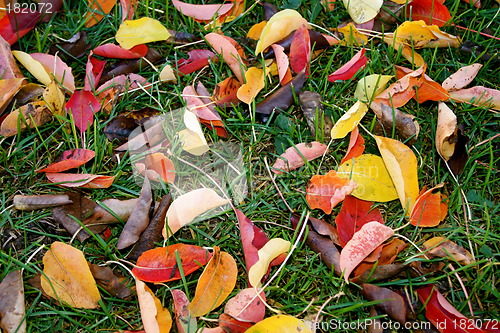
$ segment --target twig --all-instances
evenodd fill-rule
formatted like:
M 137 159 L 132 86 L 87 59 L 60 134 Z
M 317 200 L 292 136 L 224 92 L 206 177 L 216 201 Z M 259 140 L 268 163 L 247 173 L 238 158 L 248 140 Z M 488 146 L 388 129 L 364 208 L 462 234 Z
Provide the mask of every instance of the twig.
M 282 193 L 277 185 L 273 176 L 270 170 L 270 168 L 267 161 L 267 157 L 264 157 L 264 161 L 266 168 L 267 171 L 274 186 L 283 202 L 284 202 L 289 211 L 293 213 L 293 211 L 292 209 L 287 202 Z

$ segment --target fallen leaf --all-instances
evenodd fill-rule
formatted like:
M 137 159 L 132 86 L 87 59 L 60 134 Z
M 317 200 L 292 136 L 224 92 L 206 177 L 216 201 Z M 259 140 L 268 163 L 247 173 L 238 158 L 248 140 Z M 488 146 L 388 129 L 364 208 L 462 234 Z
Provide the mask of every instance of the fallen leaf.
M 72 115 L 76 126 L 81 132 L 85 132 L 89 126 L 93 123 L 93 115 L 101 109 L 101 105 L 92 92 L 84 90 L 79 90 L 74 92 L 66 104 L 66 108 Z
M 245 73 L 245 83 L 238 89 L 237 94 L 238 99 L 245 103 L 250 105 L 255 99 L 258 94 L 265 86 L 265 70 L 254 67 L 250 67 Z
M 469 265 L 475 261 L 470 252 L 462 247 L 451 241 L 443 237 L 434 237 L 423 244 L 424 249 L 427 250 L 426 254 L 432 258 L 439 257 L 452 259 L 463 265 Z
M 92 224 L 117 223 L 127 221 L 130 215 L 134 209 L 140 199 L 134 198 L 126 200 L 110 199 L 103 200 L 99 205 L 95 207 L 92 213 L 84 222 L 84 224 Z
M 63 194 L 44 194 L 42 195 L 15 195 L 13 199 L 13 203 L 15 208 L 19 210 L 23 210 L 28 211 L 39 209 L 64 205 L 72 203 L 68 196 Z
M 0 114 L 5 110 L 15 95 L 19 92 L 25 81 L 23 78 L 13 78 L 9 79 L 0 79 Z
M 247 33 L 246 37 L 251 39 L 256 40 L 260 39 L 261 34 L 263 29 L 267 23 L 267 20 L 264 20 L 260 22 L 253 25 L 250 28 Z
M 107 66 L 104 70 L 102 74 L 101 80 L 105 82 L 113 79 L 122 75 L 131 75 L 132 73 L 136 73 L 149 66 L 159 61 L 162 57 L 159 52 L 154 49 L 150 47 L 145 57 L 138 59 L 126 59 L 121 61 L 114 66 Z M 142 81 L 147 82 L 147 79 L 141 80 L 137 81 L 141 84 L 145 84 Z M 136 85 L 133 80 L 129 80 L 131 85 Z M 148 89 L 147 85 L 144 89 Z
M 348 80 L 354 77 L 357 72 L 365 67 L 368 60 L 365 54 L 367 50 L 363 48 L 355 54 L 349 61 L 327 77 L 328 81 L 333 82 L 340 80 Z
M 99 86 L 97 93 L 97 100 L 101 103 L 102 107 L 102 111 L 109 114 L 118 100 L 120 95 L 133 90 L 139 90 L 141 85 L 145 90 L 149 89 L 148 81 L 143 77 L 139 75 L 131 73 L 133 74 L 119 75 L 114 77 L 108 81 Z M 128 94 L 129 97 L 134 96 L 133 92 Z M 126 60 L 129 61 L 138 61 L 136 60 Z
M 347 25 L 336 28 L 335 31 L 343 34 L 344 38 L 339 45 L 352 46 L 362 46 L 368 43 L 368 38 L 365 34 L 361 33 L 353 23 L 350 21 Z
M 290 47 L 289 60 L 290 58 L 290 67 L 295 73 L 299 73 L 303 71 L 308 75 L 309 71 L 309 66 L 311 58 L 311 43 L 309 33 L 306 25 L 304 24 L 297 29 L 294 34 Z
M 369 222 L 374 221 L 384 224 L 383 218 L 378 208 L 371 209 L 373 204 L 373 202 L 361 200 L 348 194 L 344 200 L 340 211 L 334 220 L 337 227 L 338 238 L 341 247 L 344 247 L 356 232 L 365 224 Z
M 264 319 L 266 308 L 262 300 L 265 300 L 265 293 L 253 287 L 240 290 L 236 296 L 228 300 L 224 309 L 224 313 L 239 321 L 246 322 L 257 323 Z
M 402 296 L 395 292 L 387 288 L 380 287 L 375 285 L 365 283 L 361 284 L 363 297 L 364 296 L 367 300 L 372 301 L 381 302 L 375 305 L 388 314 L 390 318 L 404 325 L 406 322 L 406 305 L 404 300 Z
M 353 180 L 357 186 L 351 194 L 359 199 L 368 201 L 385 202 L 391 201 L 398 198 L 398 195 L 391 177 L 382 158 L 378 156 L 370 154 L 363 154 L 361 156 L 348 160 L 341 164 L 337 170 L 337 174 L 341 177 Z
M 18 124 L 21 131 L 25 130 L 27 128 L 35 128 L 44 124 L 52 120 L 52 115 L 45 102 L 41 101 L 37 102 L 32 102 L 22 106 L 12 111 L 3 121 L 0 126 L 0 135 L 7 137 L 18 134 Z
M 75 90 L 75 86 L 74 77 L 72 73 L 72 69 L 56 55 L 53 55 L 41 53 L 33 53 L 29 55 L 36 61 L 39 62 L 48 74 L 53 76 L 57 82 L 70 92 L 72 92 Z
M 210 33 L 205 35 L 205 39 L 208 43 L 215 51 L 217 53 L 221 55 L 224 60 L 230 68 L 240 83 L 244 82 L 243 74 L 244 70 L 242 68 L 245 62 L 244 60 L 238 51 L 237 46 L 241 48 L 232 38 L 222 35 L 215 33 Z
M 82 174 L 60 173 L 46 173 L 46 176 L 49 181 L 63 187 L 71 187 L 94 188 L 106 188 L 112 185 L 114 180 L 114 176 L 108 176 L 88 174 Z
M 303 25 L 309 28 L 309 24 L 297 11 L 290 9 L 285 9 L 279 12 L 278 12 L 271 17 L 263 29 L 260 38 L 257 43 L 255 53 L 256 54 L 262 53 L 266 48 L 288 36 L 292 32 L 298 29 Z
M 284 48 L 280 45 L 276 44 L 272 44 L 271 46 L 274 52 L 280 83 L 282 86 L 289 82 L 292 78 L 291 72 L 289 66 L 289 59 L 285 52 L 284 53 Z
M 177 331 L 180 333 L 195 333 L 198 329 L 197 325 L 196 318 L 191 316 L 190 312 L 188 308 L 190 302 L 184 292 L 180 290 L 176 289 L 171 289 L 170 291 L 172 295 L 174 306 L 173 304 L 174 309 Z
M 146 155 L 144 159 L 139 162 L 135 163 L 135 167 L 136 167 L 139 173 L 151 180 L 160 182 L 161 181 L 172 184 L 174 183 L 176 176 L 175 171 L 175 167 L 172 161 L 162 153 L 152 153 Z
M 136 279 L 146 282 L 158 283 L 167 282 L 178 280 L 183 276 L 187 276 L 203 266 L 212 258 L 212 254 L 205 249 L 198 246 L 179 243 L 178 244 L 170 245 L 166 247 L 160 247 L 146 251 L 138 258 L 137 262 L 132 271 Z M 178 266 L 179 262 L 182 266 L 182 276 Z
M 416 95 L 416 88 L 420 87 L 423 83 L 422 77 L 424 74 L 426 69 L 426 65 L 424 65 L 419 68 L 405 75 L 392 84 L 380 94 L 376 96 L 373 102 L 375 103 L 379 102 L 391 107 L 395 108 L 403 106 L 412 98 Z
M 407 215 L 409 215 L 414 205 L 419 193 L 417 163 L 416 157 L 411 149 L 400 141 L 384 137 L 374 136 L 376 142 L 378 146 L 387 169 L 395 186 L 399 198 L 403 208 L 406 212 Z
M 415 226 L 424 227 L 433 227 L 438 225 L 447 216 L 448 207 L 441 197 L 441 193 L 433 193 L 437 188 L 441 188 L 444 184 L 442 183 L 426 191 L 423 190 L 418 196 L 410 215 L 410 223 Z
M 92 50 L 88 56 L 86 67 L 86 71 L 84 82 L 84 91 L 92 91 L 96 89 L 102 76 L 105 66 L 107 62 L 103 60 L 100 60 L 94 57 Z
M 247 331 L 252 325 L 253 327 L 253 323 L 240 321 L 231 316 L 228 315 L 224 313 L 222 313 L 219 317 L 219 326 L 222 330 L 221 333 L 229 332 L 234 333 L 243 333 Z
M 17 60 L 40 82 L 45 85 L 49 85 L 52 79 L 43 66 L 40 62 L 34 59 L 31 55 L 21 51 L 15 50 L 11 52 Z
M 356 188 L 356 183 L 351 180 L 339 177 L 335 170 L 330 170 L 327 175 L 314 175 L 309 181 L 306 192 L 306 200 L 312 210 L 318 208 L 322 210 L 327 214 L 331 214 L 333 208 Z
M 275 162 L 272 167 L 275 174 L 279 174 L 293 170 L 305 165 L 305 161 L 311 161 L 315 159 L 324 155 L 328 151 L 328 147 L 324 144 L 315 141 L 310 143 L 301 143 L 293 146 L 287 149 Z
M 193 86 L 189 85 L 184 88 L 182 92 L 182 97 L 190 111 L 195 114 L 199 118 L 211 121 L 221 121 L 220 115 L 218 113 L 215 109 L 211 109 L 208 104 L 202 98 L 197 91 Z
M 341 252 L 340 257 L 340 268 L 344 275 L 345 282 L 349 283 L 349 276 L 356 266 L 360 263 L 374 250 L 382 243 L 393 235 L 394 230 L 376 221 L 372 221 L 363 225 L 359 231 L 355 233 L 349 242 L 345 246 Z
M 85 56 L 87 51 L 92 47 L 92 43 L 87 41 L 87 34 L 81 31 L 77 31 L 70 39 L 57 43 L 51 44 L 49 50 L 49 54 L 56 54 L 58 51 L 61 58 L 67 61 L 70 57 L 79 58 Z
M 148 17 L 144 17 L 136 20 L 125 20 L 120 26 L 116 34 L 116 40 L 123 48 L 128 50 L 137 45 L 158 41 L 167 40 L 171 35 L 167 29 L 157 20 Z
M 32 102 L 38 101 L 45 91 L 45 90 L 41 85 L 34 83 L 28 83 L 26 84 L 21 86 L 19 92 L 15 95 L 15 99 L 18 104 L 19 105 L 23 105 L 27 103 Z
M 42 15 L 37 11 L 32 11 L 16 13 L 12 10 L 0 19 L 0 34 L 11 46 L 18 41 L 18 39 L 22 37 L 32 30 L 40 20 Z M 23 11 L 23 7 L 19 7 L 21 11 Z
M 421 77 L 422 83 L 420 87 L 416 88 L 416 92 L 414 98 L 418 103 L 422 103 L 430 100 L 433 101 L 444 101 L 449 99 L 449 93 L 438 83 L 431 79 L 428 75 L 425 74 Z M 411 69 L 399 66 L 396 66 L 396 75 L 398 79 L 404 76 L 413 72 Z
M 0 284 L 0 329 L 4 330 L 5 333 L 22 333 L 26 332 L 26 318 L 24 288 L 23 284 L 22 271 L 20 270 L 15 270 L 5 275 L 5 276 Z
M 99 266 L 94 264 L 90 264 L 89 266 L 92 274 L 97 284 L 114 296 L 124 300 L 131 298 L 133 294 L 132 290 L 125 285 L 124 283 L 126 279 L 123 276 L 119 277 L 114 273 L 112 269 L 106 266 Z
M 395 30 L 393 34 L 387 34 L 384 39 L 394 37 L 397 44 L 401 43 L 407 45 L 412 46 L 417 49 L 426 47 L 430 48 L 439 47 L 448 47 L 457 48 L 460 44 L 459 39 L 455 36 L 442 32 L 437 25 L 427 25 L 424 21 L 421 20 L 417 21 L 405 21 Z
M 323 34 L 311 29 L 308 29 L 310 45 L 311 50 L 314 46 L 314 52 L 312 56 L 315 57 L 320 52 L 315 52 L 329 47 L 337 44 L 338 39 L 335 38 L 328 35 Z M 285 54 L 290 52 L 290 48 L 297 30 L 293 30 L 289 35 L 273 44 L 283 46 Z M 267 48 L 267 51 L 264 52 L 264 59 L 270 59 L 275 57 L 274 51 L 271 46 L 271 48 Z M 336 42 L 331 43 L 332 39 Z
M 330 138 L 329 137 L 333 123 L 329 116 L 325 115 L 324 111 L 323 98 L 319 93 L 310 91 L 301 91 L 299 94 L 300 106 L 303 113 L 305 117 L 313 138 L 324 136 L 326 140 Z
M 125 49 L 118 45 L 110 43 L 108 43 L 99 46 L 92 51 L 95 55 L 106 57 L 108 58 L 129 59 L 135 59 L 145 57 L 148 51 L 148 47 L 144 44 L 140 44 L 135 46 L 130 49 Z
M 206 140 L 198 118 L 194 113 L 189 110 L 185 110 L 183 118 L 186 128 L 178 132 L 182 145 L 183 150 L 191 154 L 199 156 L 203 154 L 209 150 L 208 144 Z
M 286 252 L 290 250 L 291 246 L 290 242 L 287 241 L 280 238 L 273 238 L 268 241 L 263 247 L 258 250 L 258 254 L 259 260 L 255 264 L 251 266 L 248 272 L 248 277 L 250 285 L 256 287 L 260 287 L 260 282 L 263 277 L 267 273 L 269 265 L 273 259 Z
M 373 75 L 366 76 L 362 78 L 358 81 L 354 95 L 354 98 L 364 102 L 371 102 L 374 98 L 385 90 L 389 81 L 393 78 L 393 76 L 387 75 L 371 74 Z
M 288 315 L 274 315 L 276 316 L 269 317 L 261 321 L 247 330 L 246 333 L 286 333 L 312 333 L 312 330 L 306 327 L 306 323 L 304 321 Z
M 195 296 L 188 307 L 191 314 L 196 317 L 203 316 L 210 312 L 222 304 L 235 287 L 238 273 L 236 262 L 232 256 L 225 252 L 220 251 L 219 247 L 214 246 L 214 252 L 213 256 L 208 263 L 199 279 L 196 287 Z
M 79 250 L 69 245 L 59 242 L 53 242 L 51 247 L 45 254 L 43 258 L 44 269 L 41 279 L 41 285 L 45 293 L 49 296 L 73 307 L 78 308 L 93 309 L 99 307 L 98 303 L 101 299 L 100 295 L 95 282 L 83 253 Z
M 474 87 L 450 92 L 450 97 L 455 101 L 469 103 L 473 105 L 496 110 L 500 110 L 500 90 L 493 89 L 481 86 L 476 86 Z
M 444 89 L 450 92 L 462 89 L 471 83 L 477 75 L 479 71 L 484 65 L 477 63 L 468 66 L 462 67 L 443 81 L 442 86 Z
M 102 18 L 110 13 L 112 9 L 116 4 L 117 0 L 88 0 L 88 10 L 84 17 L 85 23 L 86 28 L 93 26 L 102 20 Z
M 407 17 L 411 17 L 412 21 L 423 20 L 427 24 L 434 24 L 439 27 L 443 27 L 451 18 L 451 14 L 449 12 L 447 7 L 443 5 L 443 1 L 439 0 L 415 0 L 406 5 Z
M 252 221 L 245 216 L 244 213 L 237 209 L 235 210 L 236 214 L 240 231 L 240 234 L 247 272 L 248 272 L 253 265 L 259 260 L 258 250 L 264 246 L 269 240 L 265 233 L 261 229 L 254 225 Z
M 365 115 L 368 110 L 368 106 L 364 103 L 358 100 L 347 112 L 342 115 L 340 119 L 336 122 L 331 131 L 331 139 L 337 139 L 344 138 L 348 134 L 356 127 Z
M 136 288 L 141 316 L 141 318 L 145 331 L 149 333 L 169 333 L 172 325 L 172 319 L 169 311 L 163 307 L 160 301 L 146 284 L 140 280 L 136 280 Z
M 6 42 L 4 38 L 0 34 L 0 76 L 2 80 L 19 78 L 20 79 L 24 77 L 21 72 L 14 59 L 9 43 Z
M 65 107 L 65 102 L 66 102 L 64 94 L 59 87 L 58 83 L 56 81 L 52 81 L 46 88 L 43 92 L 43 98 L 48 108 L 53 114 L 61 116 L 65 116 L 66 112 Z
M 231 76 L 218 83 L 214 91 L 213 98 L 217 106 L 230 106 L 233 104 L 237 104 L 240 102 L 237 96 L 237 92 L 241 84 L 234 76 Z
M 148 178 L 144 178 L 144 180 L 141 191 L 139 196 L 139 200 L 126 223 L 118 239 L 116 246 L 118 250 L 121 250 L 135 244 L 138 240 L 141 234 L 147 227 L 149 223 L 149 212 L 153 199 L 152 189 Z
M 352 160 L 350 159 L 356 158 L 362 155 L 364 151 L 365 147 L 364 143 L 366 143 L 364 139 L 361 135 L 357 126 L 351 131 L 351 133 L 349 143 L 345 156 L 341 159 L 340 163 L 341 165 L 347 161 Z
M 45 168 L 36 171 L 38 172 L 45 172 L 56 173 L 79 167 L 89 161 L 95 156 L 95 152 L 91 150 L 85 149 L 75 149 L 67 150 L 62 153 L 58 159 L 58 162 L 51 163 Z
M 206 4 L 200 5 L 192 4 L 184 2 L 177 0 L 171 0 L 174 7 L 184 15 L 185 15 L 200 21 L 210 21 L 225 14 L 226 14 L 232 10 L 235 4 L 234 3 L 224 4 Z
M 404 140 L 408 140 L 408 144 L 412 144 L 415 142 L 420 130 L 420 127 L 414 116 L 402 112 L 398 109 L 387 105 L 376 100 L 369 105 L 376 115 L 380 125 L 385 131 L 390 132 L 395 128 L 399 136 Z
M 169 65 L 166 65 L 161 71 L 159 77 L 161 82 L 178 84 L 177 83 L 177 77 L 174 72 L 173 68 Z
M 364 23 L 373 19 L 377 16 L 383 4 L 383 0 L 343 0 L 344 5 L 353 21 L 358 24 Z
M 188 52 L 188 59 L 180 59 L 177 63 L 177 69 L 180 74 L 185 75 L 189 74 L 202 68 L 208 65 L 210 60 L 216 61 L 217 57 L 213 51 L 202 49 L 196 49 Z

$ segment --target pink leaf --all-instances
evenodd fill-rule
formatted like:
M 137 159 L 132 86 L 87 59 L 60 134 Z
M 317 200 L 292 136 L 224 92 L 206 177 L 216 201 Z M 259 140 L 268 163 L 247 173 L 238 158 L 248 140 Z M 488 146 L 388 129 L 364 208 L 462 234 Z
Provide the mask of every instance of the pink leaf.
M 99 46 L 93 50 L 94 54 L 97 55 L 109 58 L 128 59 L 135 59 L 143 57 L 148 53 L 148 47 L 144 44 L 137 45 L 129 50 L 123 48 L 119 45 L 108 43 Z
M 90 91 L 80 90 L 79 91 L 75 91 L 66 104 L 66 109 L 72 113 L 74 119 L 75 125 L 81 132 L 85 132 L 89 125 L 93 124 L 93 115 L 99 110 L 101 106 L 99 102 L 93 94 Z
M 88 174 L 82 174 L 60 173 L 46 173 L 48 180 L 53 183 L 58 183 L 57 185 L 65 187 L 71 187 L 94 188 L 105 188 L 110 187 L 114 180 L 114 176 L 107 176 Z
M 224 309 L 224 313 L 240 321 L 245 322 L 250 322 L 255 323 L 259 322 L 264 319 L 265 313 L 265 304 L 261 301 L 266 299 L 263 291 L 260 292 L 260 298 L 257 293 L 257 289 L 253 288 L 248 288 L 242 290 L 234 297 L 228 300 Z
M 497 90 L 480 86 L 476 86 L 474 87 L 450 92 L 450 96 L 453 100 L 461 102 L 467 102 L 477 106 L 479 106 L 500 110 L 500 90 Z
M 344 65 L 333 73 L 328 76 L 328 81 L 333 82 L 337 80 L 347 80 L 352 78 L 360 69 L 364 68 L 367 62 L 367 58 L 365 55 L 366 51 L 367 50 L 363 48 L 350 60 Z
M 65 63 L 56 55 L 53 55 L 41 53 L 31 53 L 31 57 L 41 63 L 45 70 L 49 73 L 53 74 L 57 81 L 61 83 L 65 88 L 72 92 L 75 90 L 75 86 L 74 77 L 71 68 Z
M 221 121 L 220 116 L 209 109 L 203 101 L 198 95 L 194 87 L 192 86 L 187 86 L 183 89 L 182 96 L 186 103 L 187 107 L 200 118 L 206 120 L 217 121 L 215 120 Z
M 372 221 L 363 225 L 359 231 L 355 233 L 351 240 L 344 247 L 340 255 L 340 268 L 344 275 L 345 281 L 349 284 L 349 276 L 356 266 L 360 263 L 373 251 L 386 240 L 394 234 L 394 230 L 376 221 Z
M 281 173 L 293 170 L 305 165 L 305 160 L 310 161 L 322 156 L 328 149 L 326 145 L 319 142 L 313 142 L 309 143 L 301 143 L 291 147 L 286 150 L 277 161 L 273 164 L 273 172 L 276 174 L 281 174 Z
M 199 5 L 186 3 L 178 0 L 172 0 L 174 7 L 183 14 L 185 15 L 201 21 L 211 21 L 215 17 L 221 16 L 229 12 L 233 7 L 235 3 L 227 4 L 213 4 Z
M 183 291 L 176 289 L 170 289 L 173 298 L 175 318 L 176 322 L 177 331 L 180 333 L 189 333 L 192 329 L 197 327 L 196 318 L 191 317 L 188 307 L 190 303 L 186 295 Z
M 297 29 L 293 37 L 290 48 L 290 64 L 292 69 L 295 73 L 299 73 L 305 70 L 307 75 L 310 59 L 310 54 L 311 50 L 310 39 L 309 33 L 306 25 L 302 25 L 299 29 Z
M 291 72 L 289 68 L 289 59 L 284 50 L 283 46 L 282 46 L 278 44 L 272 44 L 271 47 L 273 48 L 276 60 L 276 61 L 280 83 L 282 86 L 289 82 L 292 78 Z
M 212 51 L 203 49 L 196 49 L 188 52 L 188 59 L 181 59 L 177 62 L 178 70 L 181 74 L 185 75 L 191 73 L 200 69 L 208 65 L 210 59 L 216 60 L 216 56 Z
M 245 216 L 243 212 L 236 210 L 236 212 L 240 230 L 240 233 L 247 271 L 258 261 L 258 250 L 264 246 L 268 242 L 268 238 L 262 230 L 254 225 L 252 221 Z
M 88 91 L 92 90 L 96 88 L 102 75 L 106 61 L 102 60 L 98 60 L 97 58 L 93 57 L 93 52 L 91 51 L 89 55 L 88 60 L 86 66 L 86 73 L 84 81 L 84 90 Z
M 122 10 L 122 21 L 127 20 L 132 20 L 133 18 L 134 13 L 137 6 L 138 0 L 120 0 L 120 2 Z
M 244 71 L 242 68 L 243 60 L 240 55 L 236 47 L 238 44 L 234 40 L 229 37 L 215 33 L 210 33 L 205 36 L 206 40 L 217 53 L 220 54 L 231 69 L 240 83 L 244 83 Z

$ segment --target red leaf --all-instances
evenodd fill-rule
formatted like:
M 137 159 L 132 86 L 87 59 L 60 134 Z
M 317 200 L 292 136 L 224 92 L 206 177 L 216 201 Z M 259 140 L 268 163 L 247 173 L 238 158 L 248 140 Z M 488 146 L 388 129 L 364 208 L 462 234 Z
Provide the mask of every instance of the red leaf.
M 132 20 L 133 18 L 134 13 L 138 3 L 138 0 L 120 0 L 120 2 L 122 9 L 122 21 L 125 20 Z
M 384 224 L 383 218 L 378 208 L 370 210 L 373 204 L 373 202 L 361 200 L 353 196 L 348 195 L 344 200 L 340 211 L 335 220 L 337 227 L 337 231 L 341 247 L 344 247 L 356 232 L 360 230 L 363 225 L 372 221 L 376 221 Z
M 172 3 L 176 9 L 185 15 L 201 21 L 211 21 L 215 17 L 221 16 L 226 13 L 233 9 L 234 3 L 228 4 L 213 4 L 199 5 L 187 3 L 177 0 L 172 0 Z
M 108 43 L 107 44 L 101 45 L 94 49 L 93 52 L 96 56 L 97 55 L 110 58 L 127 59 L 135 59 L 140 58 L 146 56 L 148 51 L 148 47 L 144 44 L 137 45 L 129 50 L 123 48 L 119 45 Z
M 340 259 L 340 268 L 344 275 L 345 281 L 349 283 L 349 275 L 354 269 L 359 264 L 382 243 L 394 234 L 394 230 L 376 221 L 372 221 L 363 225 L 359 231 L 355 233 L 351 240 L 347 243 L 341 252 Z
M 58 183 L 57 185 L 65 187 L 97 188 L 105 188 L 110 187 L 114 180 L 114 176 L 107 176 L 88 174 L 82 174 L 60 173 L 46 173 L 48 180 L 53 183 Z
M 290 64 L 292 69 L 295 73 L 299 73 L 305 70 L 307 75 L 309 71 L 310 55 L 311 50 L 310 39 L 309 33 L 306 25 L 302 25 L 294 34 L 290 48 Z
M 137 261 L 137 266 L 134 267 L 132 271 L 136 278 L 145 282 L 151 282 L 156 283 L 173 281 L 181 278 L 181 274 L 177 265 L 176 252 L 178 255 L 182 264 L 184 276 L 188 275 L 205 265 L 211 259 L 212 255 L 205 249 L 198 246 L 179 243 L 165 247 L 156 248 L 145 252 L 141 255 Z
M 18 39 L 22 37 L 35 27 L 35 26 L 39 21 L 41 17 L 40 13 L 36 12 L 20 13 L 16 14 L 12 11 L 7 13 L 0 21 L 0 34 L 11 46 L 18 41 Z
M 410 216 L 410 221 L 412 225 L 422 227 L 432 227 L 436 226 L 446 217 L 448 208 L 446 203 L 442 202 L 441 193 L 433 193 L 434 190 L 443 186 L 443 184 L 440 184 L 426 191 L 424 189 L 417 198 L 414 206 L 412 209 Z
M 93 90 L 93 89 L 97 88 L 99 82 L 107 62 L 103 60 L 99 60 L 93 56 L 92 50 L 89 55 L 88 60 L 86 66 L 86 73 L 84 81 L 84 90 L 89 91 Z
M 355 189 L 356 185 L 353 181 L 345 178 L 341 178 L 336 175 L 336 171 L 332 170 L 326 175 L 314 175 L 309 182 L 306 192 L 306 200 L 311 208 L 312 209 L 318 208 L 322 210 L 327 214 L 331 214 L 333 208 Z
M 203 49 L 196 49 L 188 52 L 188 59 L 183 58 L 177 62 L 178 70 L 182 75 L 186 75 L 193 72 L 198 70 L 208 65 L 210 59 L 216 60 L 217 57 L 215 55 L 212 51 Z
M 72 93 L 75 89 L 74 77 L 72 73 L 72 69 L 56 55 L 47 54 L 41 53 L 33 53 L 29 55 L 41 64 L 47 72 L 53 75 L 57 80 L 60 83 L 67 89 Z
M 351 131 L 350 139 L 348 147 L 346 154 L 342 160 L 341 160 L 340 164 L 343 164 L 344 162 L 360 156 L 363 154 L 365 147 L 364 143 L 366 143 L 364 139 L 359 132 L 359 131 L 358 127 L 355 127 L 355 129 Z
M 411 19 L 414 21 L 423 20 L 426 24 L 431 25 L 436 25 L 442 27 L 452 18 L 446 6 L 442 4 L 442 1 L 436 0 L 413 0 L 407 7 L 407 14 L 410 15 L 411 13 Z
M 248 272 L 253 265 L 258 261 L 258 250 L 264 246 L 269 240 L 265 233 L 259 228 L 254 225 L 252 221 L 245 216 L 243 212 L 236 210 L 236 213 L 240 229 L 240 233 L 247 271 Z
M 224 332 L 239 333 L 243 333 L 247 331 L 247 330 L 255 324 L 252 323 L 239 321 L 236 319 L 224 313 L 222 313 L 219 317 L 219 325 L 223 330 L 224 328 Z
M 174 305 L 173 304 L 174 309 L 177 331 L 180 333 L 189 333 L 191 328 L 197 327 L 196 318 L 190 316 L 190 312 L 188 308 L 190 302 L 184 292 L 178 289 L 170 289 L 171 292 Z
M 95 156 L 95 152 L 91 150 L 83 149 L 71 149 L 63 152 L 58 162 L 52 163 L 45 168 L 37 171 L 38 172 L 43 172 L 56 173 L 79 167 L 89 161 Z
M 75 125 L 81 132 L 85 132 L 89 125 L 93 124 L 93 115 L 99 110 L 101 106 L 99 102 L 93 94 L 90 91 L 80 90 L 79 91 L 75 91 L 66 104 L 66 109 L 72 113 L 74 119 Z
M 363 48 L 350 60 L 348 62 L 333 73 L 328 76 L 328 81 L 333 82 L 337 80 L 348 80 L 352 78 L 360 69 L 364 68 L 367 62 L 367 58 L 365 55 L 366 51 L 367 50 Z

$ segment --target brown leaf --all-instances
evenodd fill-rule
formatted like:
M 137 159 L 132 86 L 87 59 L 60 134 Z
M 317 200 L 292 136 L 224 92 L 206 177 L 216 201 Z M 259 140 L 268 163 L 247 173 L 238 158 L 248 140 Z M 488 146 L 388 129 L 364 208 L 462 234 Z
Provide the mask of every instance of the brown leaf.
M 407 265 L 403 264 L 387 264 L 389 265 L 378 266 L 373 270 L 369 270 L 365 271 L 362 275 L 353 279 L 353 282 L 357 283 L 372 282 L 376 282 L 388 279 L 393 277 L 397 275 L 404 270 L 407 269 Z
M 9 79 L 20 78 L 24 78 L 19 68 L 16 63 L 12 54 L 10 46 L 0 34 L 0 76 L 2 80 Z
M 40 126 L 48 122 L 52 119 L 52 114 L 43 101 L 29 103 L 11 112 L 0 125 L 0 135 L 8 137 L 18 134 L 17 128 L 19 122 L 21 132 L 27 127 L 32 128 Z
M 95 207 L 93 213 L 83 222 L 84 224 L 107 223 L 117 223 L 127 221 L 130 215 L 139 201 L 138 197 L 133 199 L 124 200 L 112 199 L 107 199 L 102 201 L 99 205 Z
M 323 98 L 319 93 L 310 91 L 303 91 L 299 93 L 300 105 L 305 118 L 313 138 L 317 138 L 317 131 L 321 138 L 324 136 L 327 141 L 330 137 L 330 133 L 333 126 L 333 123 L 330 117 L 326 116 L 324 112 Z
M 0 79 L 0 114 L 6 109 L 10 102 L 20 89 L 25 81 L 23 78 L 14 78 L 10 79 Z
M 370 301 L 382 301 L 378 304 L 376 306 L 382 309 L 386 313 L 393 319 L 404 325 L 406 322 L 406 308 L 404 300 L 400 295 L 393 291 L 387 288 L 378 287 L 378 286 L 370 284 L 362 284 L 362 294 Z
M 92 274 L 98 285 L 107 291 L 112 295 L 121 299 L 129 299 L 133 294 L 132 290 L 127 287 L 124 283 L 126 279 L 122 276 L 116 276 L 112 269 L 106 266 L 99 266 L 94 264 L 90 264 L 90 269 Z
M 371 108 L 377 116 L 382 126 L 387 132 L 391 132 L 394 125 L 403 140 L 407 140 L 410 139 L 410 144 L 416 141 L 416 138 L 419 132 L 419 126 L 415 119 L 415 117 L 411 115 L 401 112 L 398 108 L 393 108 L 385 104 L 374 101 L 370 106 Z
M 469 265 L 474 262 L 474 260 L 470 252 L 453 242 L 443 237 L 434 237 L 423 244 L 424 249 L 427 250 L 427 256 L 434 257 L 450 258 L 458 262 L 463 265 Z
M 162 57 L 159 52 L 152 48 L 149 48 L 148 52 L 144 58 L 138 59 L 124 60 L 119 62 L 115 65 L 111 67 L 106 66 L 102 75 L 100 82 L 106 82 L 120 75 L 135 73 L 139 72 L 141 68 L 149 67 L 149 63 L 155 63 L 161 59 Z
M 27 211 L 46 208 L 51 207 L 55 207 L 63 205 L 71 204 L 72 202 L 67 195 L 61 194 L 58 195 L 54 194 L 46 194 L 42 195 L 15 195 L 13 199 L 13 203 L 15 208 L 19 210 L 23 210 Z
M 22 274 L 22 270 L 16 270 L 9 273 L 5 276 L 0 284 L 0 330 L 4 330 L 5 333 L 22 333 L 26 332 L 25 307 L 25 301 Z
M 141 234 L 147 227 L 149 223 L 149 211 L 153 200 L 151 186 L 147 177 L 145 177 L 139 198 L 139 201 L 132 212 L 117 242 L 116 248 L 120 250 L 132 245 L 138 241 Z
M 42 96 L 45 90 L 41 85 L 34 83 L 28 83 L 24 85 L 23 85 L 19 91 L 15 96 L 14 100 L 16 101 L 18 105 L 22 105 L 39 100 L 39 97 Z
M 71 57 L 78 58 L 85 56 L 87 51 L 91 48 L 92 44 L 91 42 L 87 42 L 87 36 L 85 32 L 81 32 L 79 31 L 69 39 L 63 42 L 51 44 L 49 50 L 49 54 L 56 54 L 58 51 L 60 56 L 64 61 Z

